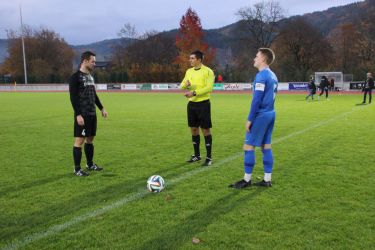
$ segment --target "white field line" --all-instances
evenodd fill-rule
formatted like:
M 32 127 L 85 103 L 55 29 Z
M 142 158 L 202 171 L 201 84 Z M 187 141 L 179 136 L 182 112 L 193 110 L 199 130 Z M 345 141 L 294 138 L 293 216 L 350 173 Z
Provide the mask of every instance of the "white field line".
M 272 141 L 272 144 L 278 143 L 285 140 L 295 136 L 298 135 L 303 134 L 308 131 L 322 126 L 335 121 L 346 116 L 347 116 L 360 109 L 362 110 L 365 107 L 360 107 L 362 108 L 352 108 L 352 110 L 345 112 L 339 115 L 338 115 L 326 120 L 324 120 L 318 123 L 304 129 L 294 132 L 282 137 L 276 139 Z
M 73 218 L 65 223 L 55 225 L 48 228 L 44 231 L 32 234 L 23 238 L 23 239 L 16 240 L 0 249 L 3 250 L 9 250 L 18 249 L 29 244 L 33 242 L 47 237 L 53 235 L 57 234 L 62 231 L 81 222 L 85 221 L 89 219 L 103 214 L 116 208 L 124 206 L 133 201 L 138 200 L 148 194 L 149 192 L 144 189 L 140 189 L 139 191 L 131 194 L 111 204 L 104 206 L 103 207 L 87 213 Z M 198 168 L 191 171 L 185 173 L 180 176 L 168 181 L 169 184 L 175 184 L 180 182 L 192 176 L 210 169 L 220 167 L 220 166 L 232 161 L 243 155 L 243 152 L 239 152 L 221 160 L 210 167 Z M 337 116 L 333 117 L 329 119 L 313 125 L 302 130 L 294 132 L 282 137 L 273 140 L 273 144 L 281 142 L 288 139 L 305 133 L 309 131 L 327 124 L 349 115 L 356 111 L 365 108 L 363 107 L 361 108 L 353 108 L 351 111 L 345 112 Z

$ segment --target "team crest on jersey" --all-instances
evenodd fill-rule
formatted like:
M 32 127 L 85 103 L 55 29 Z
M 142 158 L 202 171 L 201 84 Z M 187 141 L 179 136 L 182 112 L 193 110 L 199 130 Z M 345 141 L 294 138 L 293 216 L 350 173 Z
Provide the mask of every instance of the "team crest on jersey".
M 265 84 L 261 83 L 255 83 L 255 90 L 260 91 L 264 91 L 265 87 Z
M 85 75 L 81 75 L 81 80 L 83 83 L 85 87 L 89 85 L 95 85 L 94 80 L 94 78 L 89 74 Z

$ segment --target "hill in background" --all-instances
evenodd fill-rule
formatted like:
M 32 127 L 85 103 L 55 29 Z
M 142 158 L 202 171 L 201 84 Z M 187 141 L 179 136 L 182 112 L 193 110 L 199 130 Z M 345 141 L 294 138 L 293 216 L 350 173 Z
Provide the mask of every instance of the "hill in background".
M 351 23 L 355 22 L 363 16 L 368 9 L 368 4 L 371 4 L 371 0 L 367 0 L 367 1 L 354 3 L 343 6 L 330 8 L 324 11 L 315 12 L 302 15 L 303 19 L 316 28 L 325 36 L 326 36 L 337 26 L 344 23 Z M 212 47 L 216 47 L 219 58 L 224 58 L 228 50 L 239 35 L 238 30 L 241 21 L 216 29 L 204 30 L 206 42 Z M 74 65 L 77 65 L 79 61 L 79 55 L 86 50 L 93 50 L 97 55 L 97 61 L 108 61 L 111 57 L 113 47 L 121 43 L 121 39 L 117 38 L 118 39 L 109 39 L 85 45 L 71 45 L 76 55 L 74 61 Z M 2 63 L 7 55 L 7 39 L 0 39 L 0 63 Z M 162 32 L 161 35 L 172 38 L 176 37 L 178 30 L 176 29 L 166 32 Z M 282 20 L 279 23 L 281 26 L 289 21 L 302 16 L 293 16 Z

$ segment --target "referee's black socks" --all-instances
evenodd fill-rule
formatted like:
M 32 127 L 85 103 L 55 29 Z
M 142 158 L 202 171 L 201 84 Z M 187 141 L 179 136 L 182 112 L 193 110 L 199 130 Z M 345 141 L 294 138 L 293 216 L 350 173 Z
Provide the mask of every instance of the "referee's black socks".
M 192 141 L 194 149 L 194 155 L 198 157 L 199 155 L 200 157 L 200 135 L 192 135 Z
M 212 149 L 212 135 L 210 134 L 211 135 L 204 136 L 205 140 L 205 144 L 207 153 L 207 158 L 212 159 L 211 153 Z

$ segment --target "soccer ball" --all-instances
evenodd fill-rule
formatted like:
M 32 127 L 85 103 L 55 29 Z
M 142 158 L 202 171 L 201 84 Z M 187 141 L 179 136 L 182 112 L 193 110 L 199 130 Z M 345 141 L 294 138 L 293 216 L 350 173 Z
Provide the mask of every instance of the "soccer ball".
M 164 180 L 161 176 L 157 175 L 152 175 L 154 176 L 149 177 L 147 181 L 147 187 L 148 191 L 153 192 L 160 192 L 165 188 L 165 184 Z

